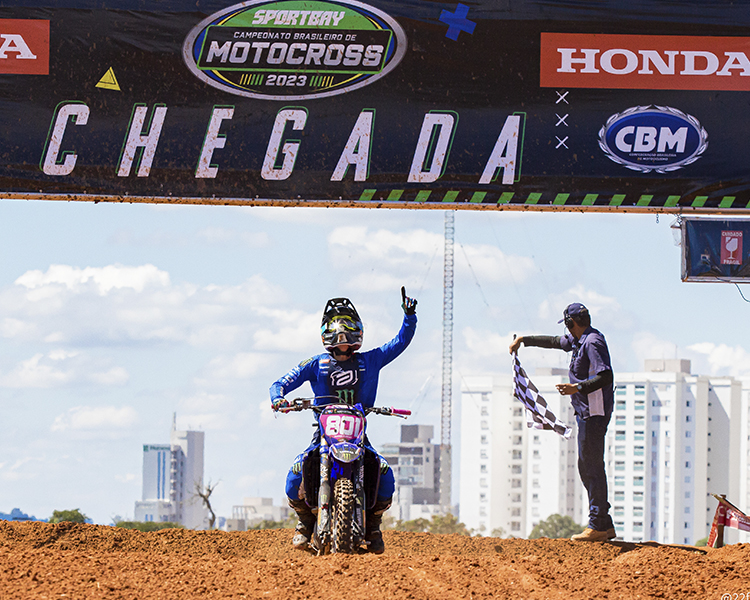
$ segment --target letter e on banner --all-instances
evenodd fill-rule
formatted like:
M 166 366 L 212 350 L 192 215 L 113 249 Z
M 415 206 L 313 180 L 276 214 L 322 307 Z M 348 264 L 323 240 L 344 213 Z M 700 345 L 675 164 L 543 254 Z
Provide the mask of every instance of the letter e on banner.
M 0 74 L 18 74 L 49 75 L 49 20 L 0 19 Z

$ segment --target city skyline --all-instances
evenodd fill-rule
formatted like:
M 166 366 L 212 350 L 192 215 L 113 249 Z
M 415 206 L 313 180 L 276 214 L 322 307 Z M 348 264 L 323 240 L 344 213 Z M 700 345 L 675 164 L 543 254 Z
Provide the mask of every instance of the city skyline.
M 723 494 L 740 507 L 750 504 L 750 378 L 717 377 L 693 372 L 689 360 L 647 359 L 640 371 L 616 373 L 614 407 L 606 438 L 605 455 L 610 511 L 619 539 L 637 542 L 652 540 L 662 543 L 692 544 L 708 535 L 717 503 L 711 494 Z M 574 430 L 569 440 L 553 432 L 527 428 L 523 405 L 513 399 L 513 378 L 508 374 L 490 374 L 466 379 L 461 391 L 462 442 L 460 519 L 471 529 L 487 532 L 501 530 L 506 534 L 526 538 L 537 524 L 554 514 L 566 515 L 581 525 L 588 521 L 588 501 L 577 471 L 576 422 L 570 402 L 555 393 L 555 385 L 568 380 L 565 369 L 540 370 L 532 379 L 556 416 Z M 747 541 L 747 534 L 727 530 L 727 542 Z
M 220 482 L 213 495 L 216 513 L 228 517 L 244 497 L 271 497 L 281 505 L 286 470 L 311 437 L 310 419 L 301 414 L 272 415 L 267 391 L 272 382 L 301 361 L 322 351 L 319 336 L 320 315 L 328 297 L 350 296 L 365 322 L 365 350 L 385 343 L 397 332 L 401 319 L 400 286 L 419 300 L 417 333 L 410 348 L 381 374 L 378 404 L 412 409 L 411 423 L 440 427 L 440 350 L 441 346 L 443 211 L 182 206 L 5 201 L 0 204 L 0 395 L 4 417 L 0 423 L 0 511 L 8 513 L 15 507 L 43 519 L 55 510 L 78 508 L 98 523 L 109 523 L 115 515 L 130 516 L 141 491 L 142 444 L 160 440 L 176 411 L 178 429 L 206 432 L 205 479 Z M 459 448 L 458 390 L 463 379 L 479 373 L 512 371 L 507 349 L 513 334 L 561 334 L 560 313 L 571 300 L 583 301 L 609 342 L 615 372 L 636 371 L 645 358 L 687 358 L 696 373 L 750 375 L 750 348 L 744 328 L 737 324 L 747 306 L 734 285 L 680 282 L 680 248 L 674 245 L 673 216 L 605 214 L 480 212 L 465 210 L 456 213 L 454 316 L 454 448 Z M 367 429 L 375 448 L 399 439 L 398 422 L 373 419 Z M 522 359 L 532 378 L 536 368 L 565 368 L 566 355 L 549 357 L 528 349 Z M 457 502 L 458 475 L 454 472 L 453 503 Z

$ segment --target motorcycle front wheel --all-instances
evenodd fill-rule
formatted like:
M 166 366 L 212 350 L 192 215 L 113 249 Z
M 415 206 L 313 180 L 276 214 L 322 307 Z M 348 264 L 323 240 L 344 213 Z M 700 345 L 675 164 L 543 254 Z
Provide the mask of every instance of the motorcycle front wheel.
M 354 487 L 352 481 L 346 478 L 340 478 L 334 483 L 333 502 L 333 512 L 332 553 L 345 553 L 350 554 L 355 551 L 353 540 L 353 527 L 355 500 Z

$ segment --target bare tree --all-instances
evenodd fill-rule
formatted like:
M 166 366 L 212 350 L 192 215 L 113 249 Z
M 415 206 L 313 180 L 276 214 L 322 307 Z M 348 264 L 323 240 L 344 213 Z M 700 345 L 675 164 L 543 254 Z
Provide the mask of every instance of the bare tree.
M 201 482 L 197 481 L 195 484 L 195 496 L 199 497 L 209 512 L 209 530 L 213 529 L 216 520 L 216 516 L 210 502 L 210 496 L 219 483 L 218 480 L 215 484 L 210 481 L 204 486 Z

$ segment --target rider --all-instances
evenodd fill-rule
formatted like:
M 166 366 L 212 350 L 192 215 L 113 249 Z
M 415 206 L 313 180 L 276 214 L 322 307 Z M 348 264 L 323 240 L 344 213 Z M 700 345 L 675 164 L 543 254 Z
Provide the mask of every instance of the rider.
M 269 391 L 274 412 L 291 405 L 283 396 L 299 387 L 306 381 L 310 383 L 315 396 L 314 405 L 323 405 L 331 403 L 360 404 L 365 408 L 374 407 L 380 370 L 403 352 L 409 344 L 416 330 L 416 300 L 407 296 L 402 286 L 402 307 L 405 313 L 401 329 L 396 337 L 382 346 L 363 353 L 357 352 L 362 345 L 363 329 L 361 320 L 353 304 L 346 298 L 334 298 L 328 301 L 324 310 L 321 326 L 321 338 L 327 352 L 313 357 L 301 363 L 273 384 Z M 302 481 L 302 465 L 307 454 L 320 445 L 320 433 L 317 427 L 310 446 L 296 458 L 287 476 L 286 488 L 289 504 L 296 512 L 299 520 L 292 543 L 295 548 L 305 549 L 309 545 L 316 519 L 304 498 L 300 498 L 300 485 Z M 367 446 L 380 461 L 380 479 L 376 503 L 367 510 L 365 538 L 369 551 L 378 554 L 385 550 L 380 527 L 383 515 L 390 506 L 395 488 L 394 475 L 386 460 L 378 455 L 365 439 Z

